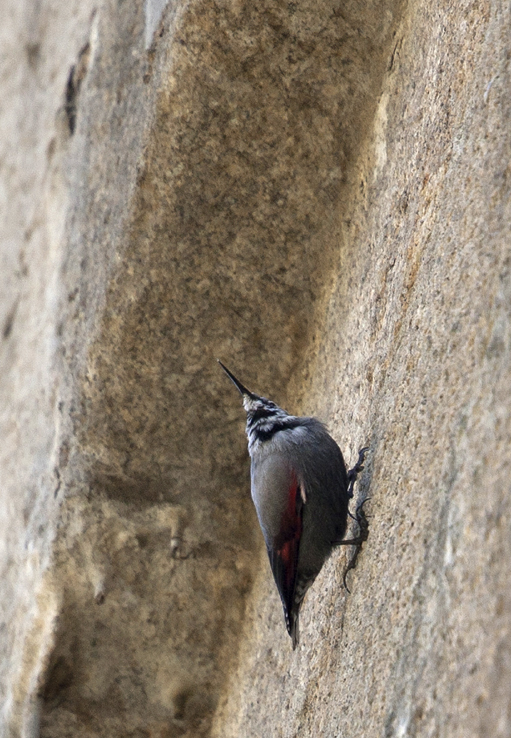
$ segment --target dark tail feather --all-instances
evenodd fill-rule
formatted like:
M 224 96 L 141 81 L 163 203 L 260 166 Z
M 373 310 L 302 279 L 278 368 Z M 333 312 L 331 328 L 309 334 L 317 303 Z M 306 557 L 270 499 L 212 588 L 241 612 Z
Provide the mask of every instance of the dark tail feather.
M 289 635 L 291 636 L 292 642 L 292 647 L 294 651 L 299 643 L 299 615 L 297 612 L 296 616 L 291 616 L 290 622 L 288 628 Z
M 299 642 L 299 614 L 302 603 L 306 594 L 316 577 L 316 573 L 312 574 L 309 573 L 298 578 L 295 587 L 294 599 L 290 611 L 284 603 L 284 611 L 287 629 L 292 641 L 294 651 Z

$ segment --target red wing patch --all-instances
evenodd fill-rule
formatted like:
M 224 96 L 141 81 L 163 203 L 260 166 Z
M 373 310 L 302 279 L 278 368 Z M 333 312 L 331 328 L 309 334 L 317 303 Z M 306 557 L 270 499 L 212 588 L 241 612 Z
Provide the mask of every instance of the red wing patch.
M 302 531 L 302 519 L 303 499 L 296 475 L 292 474 L 288 495 L 288 503 L 282 516 L 280 531 L 274 542 L 274 551 L 270 559 L 275 580 L 286 611 L 290 612 L 293 602 L 298 560 L 299 548 Z

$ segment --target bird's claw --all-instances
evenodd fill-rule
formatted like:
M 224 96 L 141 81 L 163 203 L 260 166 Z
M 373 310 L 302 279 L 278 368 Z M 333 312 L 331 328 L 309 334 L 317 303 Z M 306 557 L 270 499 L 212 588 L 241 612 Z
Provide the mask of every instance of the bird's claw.
M 356 546 L 355 550 L 347 566 L 343 576 L 343 583 L 348 593 L 351 593 L 347 584 L 346 578 L 349 571 L 355 568 L 357 561 L 358 555 L 362 547 L 362 544 L 367 540 L 369 532 L 369 526 L 368 519 L 363 508 L 365 503 L 371 498 L 367 497 L 357 506 L 355 516 L 350 514 L 352 518 L 356 521 L 359 527 L 359 533 L 358 537 L 348 542 Z
M 360 472 L 364 469 L 365 454 L 369 449 L 369 447 L 365 447 L 360 449 L 358 458 L 357 462 L 353 468 L 349 470 L 347 475 L 348 481 L 348 495 L 350 499 L 353 497 L 353 493 L 354 485 Z

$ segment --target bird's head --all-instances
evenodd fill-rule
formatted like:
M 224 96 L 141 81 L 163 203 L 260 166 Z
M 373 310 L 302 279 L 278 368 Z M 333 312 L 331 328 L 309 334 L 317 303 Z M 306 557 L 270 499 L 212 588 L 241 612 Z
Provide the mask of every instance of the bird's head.
M 247 414 L 247 428 L 251 428 L 259 422 L 277 416 L 284 417 L 288 414 L 283 410 L 274 402 L 264 397 L 257 395 L 249 390 L 227 369 L 223 363 L 218 360 L 218 362 L 224 371 L 231 380 L 242 396 L 243 406 Z

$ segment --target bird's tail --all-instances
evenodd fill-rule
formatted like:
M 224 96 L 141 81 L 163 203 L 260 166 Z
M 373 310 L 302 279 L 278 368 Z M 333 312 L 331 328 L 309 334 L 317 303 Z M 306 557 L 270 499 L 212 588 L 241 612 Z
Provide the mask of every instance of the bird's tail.
M 291 637 L 293 650 L 295 650 L 299 642 L 299 615 L 297 612 L 296 616 L 294 615 L 291 616 L 290 621 L 288 625 L 288 632 Z

